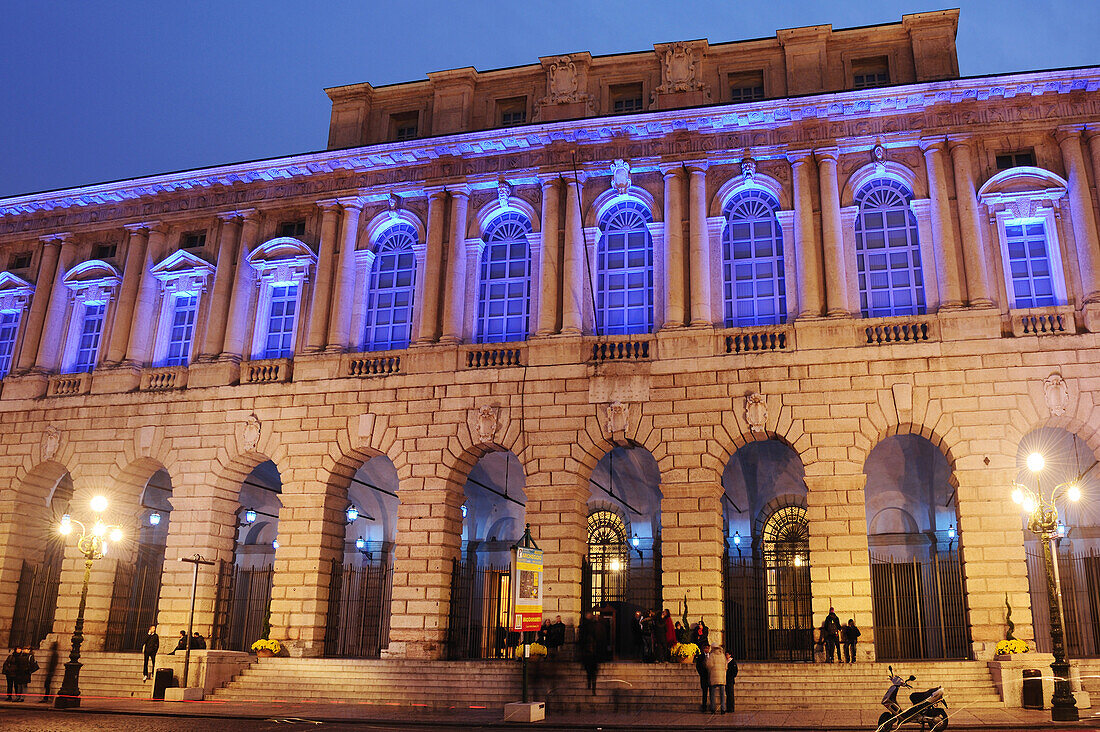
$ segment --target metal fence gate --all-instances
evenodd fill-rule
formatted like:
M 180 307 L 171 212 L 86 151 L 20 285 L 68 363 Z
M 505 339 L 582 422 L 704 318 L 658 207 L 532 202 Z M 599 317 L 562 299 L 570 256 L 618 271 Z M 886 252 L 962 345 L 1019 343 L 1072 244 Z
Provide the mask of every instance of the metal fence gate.
M 464 560 L 453 560 L 448 633 L 448 656 L 449 660 L 504 658 L 513 658 L 521 634 L 509 630 L 511 618 L 510 607 L 510 568 L 489 565 L 479 567 L 474 557 Z
M 37 648 L 52 629 L 56 610 L 60 571 L 59 562 L 34 563 L 23 560 L 9 638 L 8 647 L 27 646 Z
M 1058 564 L 1064 619 L 1064 633 L 1067 656 L 1079 658 L 1100 656 L 1100 554 L 1094 548 L 1087 554 L 1058 554 Z M 1051 653 L 1049 603 L 1046 587 L 1046 574 L 1042 555 L 1037 550 L 1027 549 L 1027 563 L 1036 651 Z
M 117 561 L 114 585 L 105 638 L 105 650 L 111 652 L 140 651 L 149 627 L 155 623 L 156 619 L 164 557 L 164 546 L 139 545 L 136 560 L 133 564 Z
M 385 554 L 376 561 L 371 561 L 362 566 L 344 564 L 334 559 L 331 564 L 330 589 L 325 638 L 325 655 L 329 657 L 378 658 L 382 648 L 388 644 L 392 579 L 392 568 Z
M 880 660 L 946 659 L 964 659 L 970 656 L 969 626 L 967 620 L 963 575 L 958 549 L 946 552 L 936 552 L 929 560 L 897 561 L 871 555 L 872 600 L 876 657 Z
M 247 651 L 254 641 L 263 637 L 269 629 L 269 612 L 273 575 L 272 564 L 253 569 L 238 567 L 235 563 L 220 561 L 218 569 L 218 581 L 211 647 L 221 650 Z

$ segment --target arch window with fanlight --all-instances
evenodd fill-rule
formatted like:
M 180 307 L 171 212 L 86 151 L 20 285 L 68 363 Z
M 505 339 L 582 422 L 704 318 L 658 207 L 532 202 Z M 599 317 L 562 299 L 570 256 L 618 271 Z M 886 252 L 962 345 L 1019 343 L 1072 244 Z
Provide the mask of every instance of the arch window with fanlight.
M 599 228 L 601 233 L 597 249 L 596 325 L 598 335 L 638 334 L 652 332 L 654 324 L 654 266 L 653 243 L 648 226 L 652 221 L 652 215 L 648 207 L 639 201 L 627 199 L 612 206 L 600 217 Z
M 374 244 L 374 256 L 368 281 L 366 320 L 363 341 L 363 351 L 377 351 L 406 348 L 409 344 L 411 336 L 416 270 L 416 260 L 414 249 L 417 243 L 417 231 L 408 223 L 397 223 L 384 230 L 377 238 Z
M 771 194 L 760 190 L 750 189 L 734 195 L 724 207 L 726 222 L 722 237 L 724 302 L 724 320 L 726 327 L 737 327 L 778 324 L 785 322 L 787 309 L 785 287 L 783 241 L 782 231 L 776 216 L 780 204 Z
M 855 225 L 857 271 L 861 311 L 864 317 L 880 317 L 925 314 L 926 308 L 919 238 L 916 219 L 910 208 L 913 193 L 905 185 L 892 179 L 874 180 L 862 187 L 855 196 L 858 209 Z
M 507 212 L 495 217 L 486 228 L 479 275 L 476 343 L 493 343 L 525 340 L 528 335 L 530 304 L 531 259 L 527 236 L 532 233 L 531 222 L 523 213 Z

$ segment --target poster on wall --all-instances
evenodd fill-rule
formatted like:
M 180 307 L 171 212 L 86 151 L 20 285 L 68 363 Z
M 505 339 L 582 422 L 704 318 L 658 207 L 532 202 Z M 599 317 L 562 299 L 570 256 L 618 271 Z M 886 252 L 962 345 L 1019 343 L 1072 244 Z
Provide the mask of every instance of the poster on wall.
M 513 616 L 512 631 L 538 631 L 542 622 L 542 591 L 543 551 L 538 549 L 517 547 L 513 553 L 512 578 L 512 600 Z

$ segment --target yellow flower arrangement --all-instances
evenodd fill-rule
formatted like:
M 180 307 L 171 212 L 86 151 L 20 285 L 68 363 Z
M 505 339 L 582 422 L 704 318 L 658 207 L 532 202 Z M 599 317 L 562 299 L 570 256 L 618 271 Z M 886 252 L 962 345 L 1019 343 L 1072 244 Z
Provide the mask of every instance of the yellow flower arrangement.
M 672 655 L 682 659 L 685 658 L 693 658 L 698 654 L 700 650 L 698 645 L 694 643 L 686 643 L 682 644 L 678 643 L 672 647 L 671 651 Z
M 530 646 L 530 657 L 541 656 L 547 656 L 547 647 L 541 644 L 537 643 L 531 643 Z
M 1026 642 L 1018 639 L 1000 641 L 997 645 L 995 651 L 996 655 L 1007 655 L 1021 653 L 1026 653 L 1030 652 L 1030 648 Z
M 255 652 L 263 650 L 269 651 L 274 655 L 279 655 L 282 649 L 280 644 L 277 640 L 267 639 L 259 639 L 251 645 L 251 650 Z

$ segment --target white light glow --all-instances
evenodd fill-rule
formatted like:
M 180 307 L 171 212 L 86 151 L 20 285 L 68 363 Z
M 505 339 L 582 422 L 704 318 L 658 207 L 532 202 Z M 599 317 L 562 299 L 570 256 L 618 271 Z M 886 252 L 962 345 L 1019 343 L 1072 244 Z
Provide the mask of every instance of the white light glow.
M 1067 491 L 1067 496 L 1071 501 L 1076 502 L 1080 500 L 1081 496 L 1081 491 L 1078 485 L 1074 483 L 1070 485 Z
M 621 564 L 619 559 L 616 558 L 611 560 L 610 567 L 611 571 L 617 572 L 621 570 Z
M 69 535 L 72 531 L 72 527 L 71 518 L 69 514 L 65 514 L 62 518 L 59 527 L 59 532 L 63 535 Z
M 277 539 L 272 541 L 272 545 L 273 549 L 278 550 L 280 545 Z
M 107 532 L 107 526 L 100 521 L 97 521 L 93 528 L 93 534 L 97 537 L 103 537 Z
M 794 557 L 793 563 L 795 567 L 801 567 L 803 564 L 803 559 L 800 554 Z
M 121 529 L 116 527 L 111 530 L 109 539 L 113 542 L 117 543 L 121 541 L 123 536 Z
M 91 509 L 96 513 L 100 513 L 106 510 L 108 506 L 108 501 L 106 497 L 101 495 L 97 495 L 91 499 L 90 504 Z
M 1018 505 L 1022 504 L 1024 500 L 1024 493 L 1022 489 L 1016 487 L 1011 494 L 1013 502 Z
M 1034 452 L 1029 454 L 1026 460 L 1026 464 L 1029 471 L 1036 473 L 1042 471 L 1045 465 L 1045 460 L 1042 454 Z
M 151 526 L 158 526 L 160 523 L 162 518 L 159 512 L 154 512 L 149 515 L 148 521 Z
M 1031 497 L 1027 497 L 1023 500 L 1022 505 L 1023 509 L 1028 513 L 1033 513 L 1037 509 L 1037 505 L 1035 501 Z

